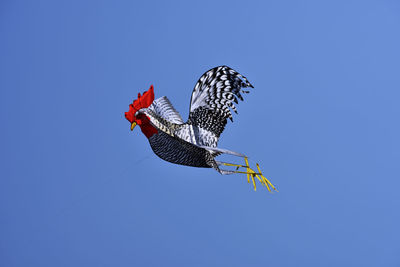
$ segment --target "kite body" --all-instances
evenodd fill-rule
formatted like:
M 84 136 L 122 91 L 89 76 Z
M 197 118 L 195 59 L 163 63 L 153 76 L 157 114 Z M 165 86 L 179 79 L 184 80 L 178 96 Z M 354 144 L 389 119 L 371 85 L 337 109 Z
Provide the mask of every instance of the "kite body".
M 195 86 L 191 97 L 189 118 L 185 123 L 180 115 L 165 96 L 154 100 L 154 90 L 153 86 L 141 96 L 141 94 L 130 106 L 129 111 L 125 113 L 126 119 L 131 122 L 131 130 L 138 124 L 144 135 L 148 138 L 151 148 L 157 156 L 171 163 L 195 167 L 213 168 L 222 174 L 246 173 L 249 182 L 251 176 L 255 190 L 255 176 L 269 190 L 274 187 L 262 174 L 257 163 L 258 172 L 250 168 L 247 157 L 242 154 L 217 147 L 219 137 L 224 130 L 228 119 L 232 120 L 231 110 L 237 113 L 234 103 L 238 104 L 238 99 L 243 100 L 242 93 L 249 93 L 242 88 L 253 87 L 246 78 L 234 70 L 226 66 L 220 66 L 212 69 L 203 74 Z M 215 158 L 222 154 L 229 154 L 244 158 L 245 165 L 236 164 L 217 161 Z M 220 169 L 221 166 L 237 167 L 235 170 Z M 243 167 L 245 171 L 238 171 Z

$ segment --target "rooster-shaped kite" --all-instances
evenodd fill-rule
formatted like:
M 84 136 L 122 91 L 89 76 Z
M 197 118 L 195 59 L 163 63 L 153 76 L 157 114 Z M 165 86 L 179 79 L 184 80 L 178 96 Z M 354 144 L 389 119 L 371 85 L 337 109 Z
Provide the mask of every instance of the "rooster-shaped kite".
M 249 93 L 241 88 L 253 87 L 246 78 L 234 70 L 226 66 L 220 66 L 212 69 L 203 74 L 195 86 L 191 97 L 189 118 L 186 123 L 165 96 L 154 100 L 154 89 L 152 85 L 142 96 L 138 93 L 138 98 L 129 105 L 129 111 L 125 113 L 126 119 L 131 122 L 131 131 L 138 124 L 147 138 L 154 153 L 162 159 L 172 163 L 196 167 L 213 168 L 222 174 L 233 174 L 237 173 L 246 174 L 249 183 L 251 179 L 256 190 L 255 177 L 270 191 L 276 188 L 262 174 L 257 163 L 257 172 L 250 168 L 247 156 L 242 154 L 217 147 L 218 140 L 225 127 L 228 118 L 232 121 L 231 109 L 237 113 L 233 102 L 238 103 L 238 99 L 243 100 L 241 93 Z M 245 165 L 216 161 L 215 157 L 222 154 L 229 154 L 244 158 Z M 230 166 L 237 168 L 233 170 L 224 170 L 219 166 Z

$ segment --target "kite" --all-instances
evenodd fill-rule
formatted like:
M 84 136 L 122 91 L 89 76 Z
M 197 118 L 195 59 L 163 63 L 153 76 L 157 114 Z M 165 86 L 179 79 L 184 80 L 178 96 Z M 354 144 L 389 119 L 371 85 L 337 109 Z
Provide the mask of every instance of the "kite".
M 262 173 L 257 162 L 257 172 L 250 168 L 247 156 L 239 153 L 217 147 L 218 140 L 226 125 L 228 117 L 233 122 L 231 110 L 237 113 L 234 103 L 238 104 L 238 99 L 243 100 L 241 93 L 250 93 L 242 88 L 254 88 L 244 76 L 227 66 L 220 66 L 209 70 L 202 75 L 196 84 L 192 93 L 190 104 L 189 119 L 185 123 L 180 115 L 165 96 L 155 99 L 153 85 L 135 100 L 129 106 L 129 111 L 125 113 L 125 117 L 131 124 L 132 132 L 136 124 L 140 126 L 142 133 L 147 137 L 153 151 L 158 157 L 171 163 L 195 167 L 213 168 L 221 174 L 246 174 L 248 183 L 252 180 L 254 190 L 256 190 L 255 177 L 271 192 L 271 188 L 277 190 L 274 186 Z M 244 164 L 237 164 L 218 161 L 214 158 L 222 154 L 232 155 L 244 158 Z M 228 166 L 232 169 L 221 169 L 222 166 Z

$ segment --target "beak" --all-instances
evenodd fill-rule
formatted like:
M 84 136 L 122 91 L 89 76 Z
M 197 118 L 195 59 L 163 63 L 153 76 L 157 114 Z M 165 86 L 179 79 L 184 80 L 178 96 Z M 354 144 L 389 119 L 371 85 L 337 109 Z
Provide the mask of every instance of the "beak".
M 134 121 L 131 125 L 131 131 L 133 131 L 134 127 L 138 124 L 135 122 Z

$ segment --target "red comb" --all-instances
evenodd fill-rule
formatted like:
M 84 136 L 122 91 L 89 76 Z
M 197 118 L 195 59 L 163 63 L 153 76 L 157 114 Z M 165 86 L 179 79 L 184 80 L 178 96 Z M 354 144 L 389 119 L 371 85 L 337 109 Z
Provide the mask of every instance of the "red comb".
M 141 97 L 140 92 L 137 99 L 133 101 L 133 103 L 129 105 L 129 111 L 125 113 L 125 118 L 132 123 L 134 122 L 135 116 L 134 114 L 139 110 L 143 108 L 146 108 L 150 106 L 154 100 L 154 88 L 152 84 L 149 89 L 150 90 L 145 91 Z

